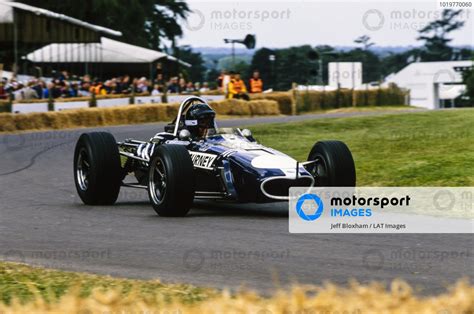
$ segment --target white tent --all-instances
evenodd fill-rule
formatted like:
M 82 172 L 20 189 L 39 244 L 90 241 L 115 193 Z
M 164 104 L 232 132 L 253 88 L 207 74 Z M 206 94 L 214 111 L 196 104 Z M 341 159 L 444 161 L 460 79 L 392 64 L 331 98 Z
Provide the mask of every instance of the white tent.
M 474 61 L 441 61 L 437 62 L 418 62 L 410 64 L 398 72 L 389 76 L 385 80 L 385 84 L 390 83 L 394 83 L 399 86 L 410 90 L 410 100 L 412 105 L 429 109 L 435 109 L 440 108 L 441 100 L 447 100 L 454 99 L 460 96 L 464 90 L 462 76 L 462 70 L 469 68 L 474 66 Z
M 133 45 L 102 37 L 100 43 L 90 43 L 78 44 L 70 43 L 62 44 L 54 43 L 41 48 L 26 55 L 26 59 L 35 63 L 60 63 L 64 62 L 79 63 L 151 63 L 161 59 L 167 59 L 173 61 L 178 61 L 182 66 L 191 67 L 191 65 L 165 53 Z

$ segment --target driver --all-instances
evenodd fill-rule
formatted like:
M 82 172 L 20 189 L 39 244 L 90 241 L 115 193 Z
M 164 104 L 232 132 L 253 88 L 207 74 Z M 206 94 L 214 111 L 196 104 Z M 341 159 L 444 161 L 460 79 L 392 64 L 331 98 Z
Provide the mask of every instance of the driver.
M 209 129 L 215 129 L 215 111 L 206 104 L 201 103 L 199 104 L 195 104 L 190 107 L 185 116 L 185 126 L 190 132 L 193 138 L 203 138 L 207 136 Z

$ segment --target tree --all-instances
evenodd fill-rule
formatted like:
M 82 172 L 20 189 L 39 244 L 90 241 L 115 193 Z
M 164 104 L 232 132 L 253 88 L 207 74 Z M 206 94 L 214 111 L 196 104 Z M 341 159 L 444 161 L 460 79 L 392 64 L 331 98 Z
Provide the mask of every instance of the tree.
M 362 78 L 364 82 L 378 81 L 382 78 L 381 67 L 381 63 L 379 58 L 376 54 L 369 50 L 364 50 L 360 48 L 356 48 L 346 52 L 341 52 L 338 57 L 336 61 L 341 62 L 347 61 L 348 62 L 362 62 L 363 65 L 362 70 L 363 71 Z
M 381 59 L 381 66 L 380 71 L 381 75 L 385 76 L 399 71 L 405 67 L 410 63 L 419 61 L 421 52 L 419 48 L 415 48 L 399 53 L 394 53 L 392 52 L 388 55 Z
M 448 44 L 452 39 L 448 38 L 448 34 L 451 32 L 461 28 L 464 26 L 464 21 L 460 21 L 458 20 L 463 10 L 442 10 L 441 18 L 431 22 L 419 31 L 419 35 L 418 40 L 424 41 L 425 48 L 422 52 L 421 57 L 423 61 L 447 61 L 452 59 L 452 49 Z
M 21 2 L 36 6 L 83 20 L 87 22 L 121 31 L 123 35 L 120 40 L 133 44 L 154 49 L 160 49 L 164 47 L 161 39 L 167 39 L 171 40 L 182 35 L 181 22 L 190 11 L 186 3 L 173 0 L 84 0 L 80 1 L 70 0 L 41 0 L 40 5 L 38 0 L 22 0 Z
M 278 76 L 273 87 L 278 90 L 286 90 L 290 89 L 293 82 L 304 84 L 310 83 L 311 71 L 310 61 L 307 54 L 314 49 L 308 45 L 303 45 L 305 46 L 292 47 L 285 49 L 276 50 L 275 72 Z
M 161 39 L 166 38 L 172 40 L 174 46 L 175 40 L 174 42 L 175 37 L 181 37 L 183 34 L 179 21 L 182 21 L 186 19 L 186 14 L 190 11 L 186 3 L 172 0 L 164 0 L 160 1 L 149 1 L 154 3 L 152 16 L 145 25 L 148 36 L 148 41 L 151 47 L 156 49 L 161 47 Z
M 273 61 L 269 60 L 271 55 L 275 55 L 275 51 L 267 48 L 261 48 L 254 53 L 249 69 L 249 73 L 246 74 L 250 77 L 253 71 L 257 70 L 260 72 L 260 76 L 263 82 L 265 89 L 272 87 L 274 82 L 274 79 L 276 75 L 274 72 L 275 69 L 272 68 L 272 62 L 274 63 L 278 62 L 277 60 Z
M 464 95 L 468 98 L 467 104 L 470 106 L 474 106 L 474 68 L 471 68 L 463 73 L 463 81 L 466 86 L 466 91 Z
M 368 35 L 364 35 L 355 39 L 354 42 L 358 44 L 361 44 L 363 49 L 366 50 L 367 50 L 372 46 L 375 44 L 369 40 L 371 39 Z
M 193 82 L 202 82 L 204 79 L 204 74 L 206 70 L 202 56 L 200 52 L 194 52 L 190 46 L 184 46 L 176 48 L 175 54 L 177 58 L 192 65 L 192 68 L 182 68 L 183 72 L 187 78 L 189 80 Z

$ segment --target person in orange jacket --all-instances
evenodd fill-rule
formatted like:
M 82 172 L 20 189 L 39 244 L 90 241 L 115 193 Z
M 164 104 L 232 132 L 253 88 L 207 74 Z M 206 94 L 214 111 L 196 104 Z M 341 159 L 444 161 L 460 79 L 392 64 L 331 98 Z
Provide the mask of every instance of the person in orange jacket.
M 250 80 L 250 93 L 261 93 L 263 90 L 263 82 L 261 78 L 258 70 L 255 70 L 251 79 Z
M 231 99 L 240 99 L 249 100 L 249 97 L 247 93 L 247 89 L 245 84 L 243 80 L 240 77 L 240 73 L 236 72 L 238 73 L 231 73 L 231 79 L 228 85 L 228 98 Z

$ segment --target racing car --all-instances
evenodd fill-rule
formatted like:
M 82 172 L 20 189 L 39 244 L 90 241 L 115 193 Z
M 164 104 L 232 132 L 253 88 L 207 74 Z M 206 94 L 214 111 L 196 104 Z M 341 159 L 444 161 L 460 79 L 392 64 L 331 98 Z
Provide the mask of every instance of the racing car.
M 111 205 L 116 202 L 121 187 L 145 189 L 148 193 L 151 204 L 159 216 L 186 216 L 196 199 L 219 200 L 243 203 L 248 202 L 260 203 L 289 200 L 289 188 L 295 186 L 309 187 L 318 186 L 341 186 L 350 187 L 356 185 L 356 174 L 354 162 L 351 152 L 342 141 L 317 141 L 310 151 L 306 161 L 300 162 L 281 152 L 258 143 L 249 129 L 229 128 L 218 128 L 215 121 L 216 113 L 203 98 L 191 96 L 180 104 L 176 118 L 164 127 L 164 131 L 156 134 L 147 141 L 132 139 L 117 142 L 111 133 L 103 132 L 83 133 L 78 139 L 74 154 L 74 178 L 77 191 L 84 204 L 91 205 Z

